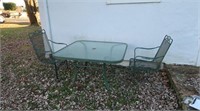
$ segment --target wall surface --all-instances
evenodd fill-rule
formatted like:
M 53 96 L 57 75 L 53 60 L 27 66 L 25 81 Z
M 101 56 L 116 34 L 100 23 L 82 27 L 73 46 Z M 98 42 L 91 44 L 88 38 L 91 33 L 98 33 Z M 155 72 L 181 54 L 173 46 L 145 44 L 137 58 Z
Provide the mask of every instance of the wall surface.
M 42 26 L 47 32 L 49 38 L 55 41 L 60 42 L 70 43 L 76 40 L 90 40 L 111 41 L 124 42 L 128 44 L 128 49 L 125 57 L 125 61 L 134 56 L 133 53 L 134 48 L 139 46 L 148 47 L 152 47 L 160 45 L 161 42 L 166 34 L 171 36 L 174 41 L 167 54 L 163 62 L 170 63 L 185 64 L 196 65 L 200 66 L 200 58 L 198 54 L 198 50 L 200 50 L 200 0 L 163 0 L 159 3 L 150 3 L 128 4 L 120 4 L 110 5 L 106 4 L 106 0 L 39 0 L 39 6 Z M 54 50 L 56 50 L 60 47 L 53 46 Z M 151 55 L 153 54 L 147 51 L 146 55 Z

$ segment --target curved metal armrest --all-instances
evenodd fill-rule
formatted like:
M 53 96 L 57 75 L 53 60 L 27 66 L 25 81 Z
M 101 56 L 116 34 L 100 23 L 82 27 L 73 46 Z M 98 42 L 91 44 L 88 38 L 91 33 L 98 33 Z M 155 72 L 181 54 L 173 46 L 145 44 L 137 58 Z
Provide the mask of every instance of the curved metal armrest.
M 137 47 L 133 50 L 137 51 L 135 50 L 140 49 L 150 50 L 155 49 L 161 47 L 159 46 L 150 48 L 141 47 Z
M 150 60 L 148 61 L 155 59 L 153 57 L 149 57 L 141 56 L 137 56 L 133 59 L 141 58 L 143 59 Z
M 61 43 L 55 42 L 51 40 L 47 40 L 55 44 L 64 45 L 68 46 L 67 45 L 66 43 Z
M 147 50 L 151 50 L 159 48 L 161 46 L 157 46 L 157 47 L 148 48 L 142 47 L 136 47 L 134 50 L 134 59 L 136 56 L 136 52 L 138 49 Z M 147 56 L 147 58 L 148 58 L 148 57 Z

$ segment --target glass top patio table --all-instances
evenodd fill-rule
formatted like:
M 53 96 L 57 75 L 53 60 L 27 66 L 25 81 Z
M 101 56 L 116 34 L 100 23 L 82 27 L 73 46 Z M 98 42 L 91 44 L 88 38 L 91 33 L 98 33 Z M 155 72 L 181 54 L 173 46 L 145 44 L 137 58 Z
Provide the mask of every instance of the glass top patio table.
M 109 85 L 106 76 L 106 64 L 114 63 L 118 63 L 123 61 L 127 49 L 127 45 L 126 43 L 116 42 L 95 41 L 83 40 L 78 40 L 67 46 L 53 53 L 53 56 L 58 59 L 71 60 L 87 62 L 94 62 L 103 63 L 103 80 L 107 89 L 109 89 Z M 74 74 L 74 82 L 77 77 L 77 73 Z
M 59 50 L 54 53 L 53 54 L 54 57 L 60 59 L 74 60 L 83 61 L 94 62 L 111 63 L 118 63 L 123 61 L 127 49 L 127 45 L 126 43 L 116 42 L 95 41 L 85 40 L 78 40 Z

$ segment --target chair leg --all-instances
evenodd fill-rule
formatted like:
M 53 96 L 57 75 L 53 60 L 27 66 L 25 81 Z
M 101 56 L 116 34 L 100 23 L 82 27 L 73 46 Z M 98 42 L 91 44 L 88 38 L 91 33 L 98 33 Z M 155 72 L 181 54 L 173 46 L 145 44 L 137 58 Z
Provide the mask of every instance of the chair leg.
M 78 65 L 78 62 L 74 63 L 76 64 L 72 64 L 74 65 L 73 68 L 74 69 L 73 73 L 72 77 L 73 76 L 72 80 L 72 84 L 74 84 L 77 78 L 77 74 L 78 68 L 77 69 Z
M 58 67 L 56 63 L 54 64 L 55 68 L 56 79 L 58 80 Z
M 85 71 L 88 65 L 88 62 L 85 62 L 85 66 L 84 69 Z
M 65 65 L 67 65 L 67 69 L 69 69 L 69 64 L 67 60 L 63 61 L 65 62 Z

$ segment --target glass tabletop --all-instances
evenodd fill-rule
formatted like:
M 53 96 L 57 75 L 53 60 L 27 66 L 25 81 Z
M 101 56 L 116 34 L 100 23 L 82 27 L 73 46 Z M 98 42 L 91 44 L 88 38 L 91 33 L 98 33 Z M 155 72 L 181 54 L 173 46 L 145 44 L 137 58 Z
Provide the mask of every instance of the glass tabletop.
M 60 59 L 72 60 L 87 61 L 99 62 L 108 63 L 118 63 L 122 61 L 123 61 L 127 49 L 127 45 L 126 43 L 114 42 L 96 41 L 82 40 L 78 40 L 80 41 L 76 41 L 69 45 L 59 50 L 54 53 L 53 54 L 54 57 Z

